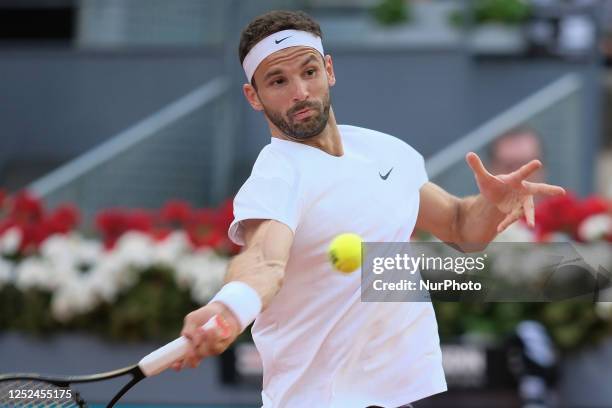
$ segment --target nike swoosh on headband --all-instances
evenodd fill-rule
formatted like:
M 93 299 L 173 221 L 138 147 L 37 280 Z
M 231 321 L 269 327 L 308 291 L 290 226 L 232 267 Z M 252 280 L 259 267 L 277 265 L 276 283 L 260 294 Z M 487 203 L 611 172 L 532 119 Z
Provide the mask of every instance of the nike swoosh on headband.
M 286 36 L 288 37 L 285 37 L 279 40 L 275 40 L 275 44 L 279 44 L 280 43 L 288 38 L 292 37 L 290 36 Z

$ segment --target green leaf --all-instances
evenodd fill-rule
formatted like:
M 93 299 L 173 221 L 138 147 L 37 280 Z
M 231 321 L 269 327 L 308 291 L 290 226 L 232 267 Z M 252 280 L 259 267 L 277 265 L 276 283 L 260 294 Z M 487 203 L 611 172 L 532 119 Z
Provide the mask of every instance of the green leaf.
M 407 21 L 410 19 L 410 10 L 404 0 L 381 0 L 372 10 L 372 14 L 377 22 L 382 25 L 397 25 Z

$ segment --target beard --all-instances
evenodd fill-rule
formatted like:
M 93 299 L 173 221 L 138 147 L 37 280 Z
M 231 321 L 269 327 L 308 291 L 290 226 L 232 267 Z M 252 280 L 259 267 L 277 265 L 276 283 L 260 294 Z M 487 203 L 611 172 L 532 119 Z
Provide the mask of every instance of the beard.
M 287 111 L 285 116 L 289 119 L 286 120 L 282 113 L 270 110 L 264 106 L 264 112 L 271 122 L 280 130 L 291 139 L 302 140 L 309 139 L 318 135 L 323 131 L 326 126 L 329 119 L 330 104 L 330 95 L 328 91 L 324 96 L 322 102 L 314 101 L 304 101 L 296 103 L 292 108 Z M 295 121 L 295 113 L 305 109 L 310 109 L 315 112 L 309 117 L 301 121 Z

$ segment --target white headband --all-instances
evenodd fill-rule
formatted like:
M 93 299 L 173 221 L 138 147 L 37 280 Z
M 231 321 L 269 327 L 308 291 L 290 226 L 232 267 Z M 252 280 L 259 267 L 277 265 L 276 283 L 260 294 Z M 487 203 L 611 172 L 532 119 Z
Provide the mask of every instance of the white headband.
M 263 39 L 254 46 L 251 49 L 243 61 L 243 68 L 250 83 L 255 71 L 259 65 L 266 57 L 275 52 L 287 48 L 297 46 L 303 46 L 312 48 L 316 50 L 324 56 L 321 38 L 311 33 L 298 30 L 284 30 L 275 33 Z

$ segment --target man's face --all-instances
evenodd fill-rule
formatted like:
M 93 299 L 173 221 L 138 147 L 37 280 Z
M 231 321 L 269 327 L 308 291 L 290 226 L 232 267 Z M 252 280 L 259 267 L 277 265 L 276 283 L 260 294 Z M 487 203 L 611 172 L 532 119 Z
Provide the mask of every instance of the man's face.
M 495 174 L 509 174 L 532 160 L 538 159 L 542 159 L 541 154 L 540 142 L 535 134 L 527 132 L 523 132 L 507 136 L 497 142 L 494 148 L 491 166 L 492 170 Z M 544 176 L 541 169 L 530 176 L 529 180 L 535 182 L 544 182 Z
M 258 67 L 253 76 L 257 90 L 250 85 L 245 85 L 244 90 L 248 100 L 255 109 L 264 111 L 267 118 L 278 130 L 291 139 L 304 140 L 311 138 L 320 134 L 326 126 L 329 118 L 330 106 L 330 98 L 329 87 L 335 83 L 330 56 L 326 57 L 326 64 L 317 50 L 305 47 L 292 47 L 270 54 Z

